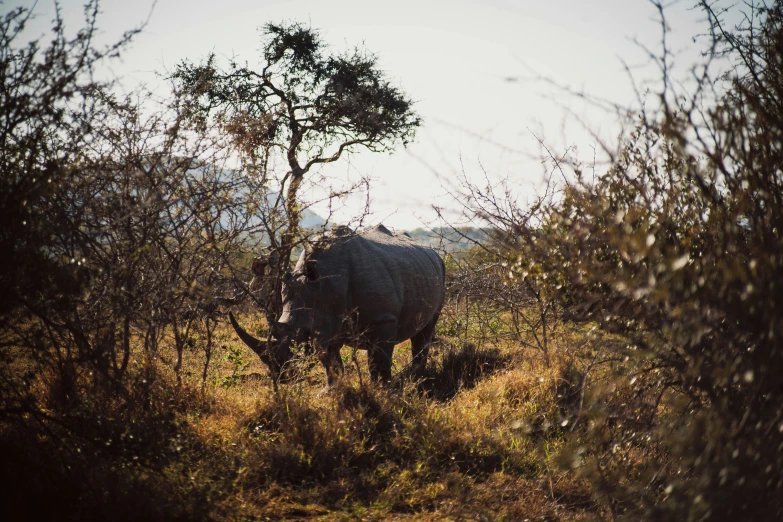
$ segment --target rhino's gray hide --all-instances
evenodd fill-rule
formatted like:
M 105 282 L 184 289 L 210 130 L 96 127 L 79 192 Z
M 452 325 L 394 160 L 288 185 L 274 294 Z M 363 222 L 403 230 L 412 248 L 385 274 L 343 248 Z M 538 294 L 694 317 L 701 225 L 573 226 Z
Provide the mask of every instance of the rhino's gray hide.
M 394 345 L 411 338 L 414 365 L 420 367 L 426 360 L 428 349 L 445 296 L 445 266 L 439 255 L 432 249 L 423 247 L 406 235 L 395 235 L 380 225 L 359 234 L 353 234 L 343 228 L 323 244 L 301 254 L 293 274 L 284 281 L 284 309 L 280 321 L 293 329 L 306 332 L 326 370 L 330 382 L 343 370 L 339 350 L 345 344 L 369 350 L 370 369 L 373 378 L 391 379 L 391 358 Z
M 345 228 L 337 229 L 334 235 L 301 254 L 293 273 L 284 278 L 283 295 L 284 309 L 279 321 L 300 339 L 308 339 L 325 367 L 330 384 L 343 371 L 339 350 L 345 344 L 369 350 L 370 371 L 373 379 L 391 379 L 391 361 L 394 345 L 411 338 L 414 370 L 423 367 L 445 296 L 445 267 L 441 257 L 433 250 L 422 246 L 406 235 L 395 235 L 380 225 L 356 235 Z

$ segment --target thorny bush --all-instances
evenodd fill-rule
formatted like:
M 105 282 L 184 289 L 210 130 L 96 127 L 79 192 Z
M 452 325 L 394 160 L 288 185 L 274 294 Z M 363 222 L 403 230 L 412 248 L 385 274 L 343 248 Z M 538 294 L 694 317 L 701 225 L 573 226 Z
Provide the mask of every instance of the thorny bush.
M 521 260 L 508 266 L 509 273 L 524 279 L 531 267 L 545 266 L 550 278 L 558 282 L 558 300 L 568 320 L 593 324 L 626 342 L 595 346 L 615 368 L 617 378 L 587 396 L 581 414 L 586 432 L 576 435 L 562 463 L 583 472 L 614 515 L 653 520 L 775 520 L 783 516 L 783 263 L 783 55 L 783 2 L 746 5 L 742 24 L 732 29 L 723 23 L 727 14 L 714 1 L 700 3 L 710 22 L 710 59 L 691 96 L 672 91 L 674 83 L 665 80 L 658 111 L 642 111 L 618 153 L 611 155 L 611 168 L 589 180 L 579 162 L 571 160 L 572 176 L 559 194 L 527 209 L 509 208 L 509 200 L 489 200 L 485 192 L 473 190 L 470 209 L 506 234 L 505 249 Z M 719 77 L 710 77 L 710 72 L 729 63 L 731 68 Z M 622 397 L 622 406 L 607 408 L 609 396 Z M 666 79 L 668 50 L 659 62 Z

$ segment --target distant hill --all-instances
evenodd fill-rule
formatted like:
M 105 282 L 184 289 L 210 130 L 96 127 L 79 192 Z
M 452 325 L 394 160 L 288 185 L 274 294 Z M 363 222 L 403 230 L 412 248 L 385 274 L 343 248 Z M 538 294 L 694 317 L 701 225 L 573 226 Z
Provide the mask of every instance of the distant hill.
M 304 209 L 301 214 L 300 223 L 301 228 L 313 229 L 317 229 L 322 227 L 326 222 L 324 219 L 310 209 Z
M 327 221 L 313 211 L 308 208 L 302 210 L 300 217 L 300 227 L 307 229 L 320 229 Z M 267 204 L 272 208 L 278 197 L 279 192 L 269 192 L 267 195 Z
M 478 228 L 470 227 L 460 227 L 456 229 L 441 227 L 430 229 L 419 228 L 407 232 L 412 238 L 422 245 L 445 250 L 449 252 L 457 252 L 474 246 L 476 241 L 480 242 L 485 240 L 489 237 L 486 231 Z
M 448 252 L 457 252 L 474 246 L 476 241 L 487 241 L 488 233 L 480 228 L 470 227 L 459 227 L 455 229 L 444 227 L 438 227 L 431 229 L 419 228 L 405 232 L 421 245 L 444 250 Z M 306 229 L 319 229 L 325 225 L 326 220 L 310 209 L 304 209 L 302 212 L 300 226 Z M 275 201 L 277 194 L 273 193 L 268 196 L 270 203 Z

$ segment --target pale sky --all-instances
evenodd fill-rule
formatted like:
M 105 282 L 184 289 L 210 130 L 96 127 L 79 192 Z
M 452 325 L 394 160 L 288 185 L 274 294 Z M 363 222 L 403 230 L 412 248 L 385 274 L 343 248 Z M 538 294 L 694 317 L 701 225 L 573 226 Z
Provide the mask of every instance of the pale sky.
M 657 51 L 661 33 L 655 9 L 645 0 L 386 0 L 221 0 L 159 0 L 154 4 L 149 0 L 103 0 L 99 26 L 107 42 L 149 18 L 147 26 L 111 70 L 129 90 L 142 81 L 153 88 L 160 83 L 154 73 L 170 70 L 183 59 L 199 61 L 210 52 L 258 64 L 259 27 L 268 22 L 299 21 L 318 29 L 335 52 L 360 45 L 377 54 L 388 77 L 417 102 L 415 108 L 425 121 L 414 144 L 393 154 L 358 153 L 323 172 L 339 183 L 365 175 L 373 177 L 370 193 L 373 215 L 369 223 L 381 222 L 396 229 L 412 229 L 433 221 L 432 204 L 454 208 L 454 203 L 444 195 L 458 172 L 484 183 L 484 171 L 491 181 L 505 176 L 518 186 L 520 200 L 532 197 L 544 173 L 534 132 L 558 152 L 575 144 L 585 160 L 591 159 L 594 141 L 578 119 L 611 143 L 618 130 L 611 117 L 535 78 L 542 75 L 562 85 L 622 104 L 630 104 L 634 99 L 632 84 L 622 62 L 632 66 L 638 83 L 656 77 L 636 40 Z M 688 8 L 695 2 L 689 0 L 672 3 L 667 12 L 672 48 L 678 53 L 683 74 L 697 57 L 691 37 L 705 31 L 704 15 Z M 38 0 L 36 21 L 27 29 L 30 39 L 45 33 L 53 16 L 53 1 Z M 67 28 L 80 27 L 83 0 L 60 0 Z M 362 196 L 350 201 L 337 220 L 347 220 L 366 199 Z M 16 0 L 0 5 L 0 11 L 34 2 Z

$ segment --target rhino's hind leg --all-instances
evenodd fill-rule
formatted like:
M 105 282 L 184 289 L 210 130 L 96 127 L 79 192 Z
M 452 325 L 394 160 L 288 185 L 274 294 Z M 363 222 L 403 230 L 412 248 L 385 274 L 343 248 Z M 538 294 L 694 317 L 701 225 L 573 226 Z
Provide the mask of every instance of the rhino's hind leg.
M 433 339 L 436 325 L 439 317 L 439 311 L 433 317 L 427 325 L 418 333 L 411 338 L 411 352 L 412 356 L 411 365 L 411 370 L 414 375 L 420 374 L 426 366 L 429 353 L 429 348 Z

